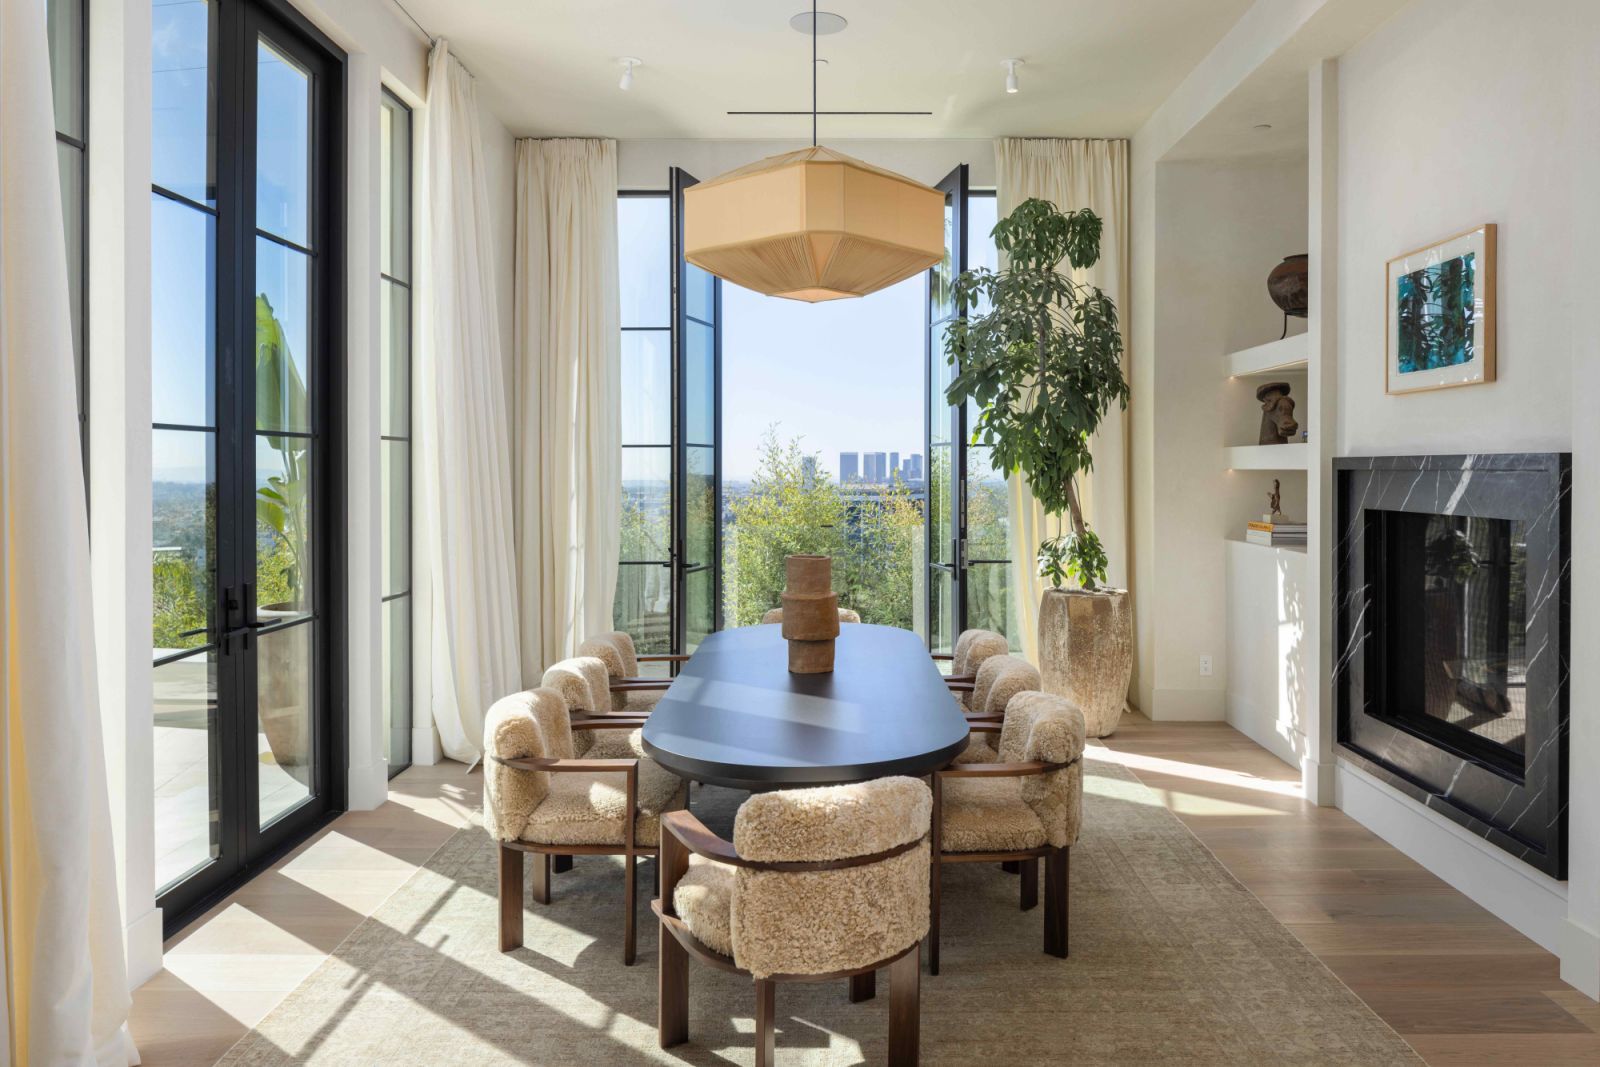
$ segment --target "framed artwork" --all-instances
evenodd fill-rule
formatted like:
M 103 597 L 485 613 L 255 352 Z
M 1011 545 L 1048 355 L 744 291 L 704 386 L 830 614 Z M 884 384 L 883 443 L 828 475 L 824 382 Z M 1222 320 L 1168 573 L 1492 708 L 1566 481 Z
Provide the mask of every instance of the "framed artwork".
M 1489 223 L 1388 261 L 1386 300 L 1386 393 L 1398 394 L 1495 381 L 1496 374 L 1496 268 L 1496 226 Z

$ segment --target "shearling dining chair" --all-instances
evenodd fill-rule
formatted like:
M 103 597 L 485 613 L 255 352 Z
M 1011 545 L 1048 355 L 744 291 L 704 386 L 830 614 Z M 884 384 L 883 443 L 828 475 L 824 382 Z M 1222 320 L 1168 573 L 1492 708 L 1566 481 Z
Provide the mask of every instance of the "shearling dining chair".
M 951 671 L 946 677 L 946 684 L 955 693 L 958 704 L 966 710 L 974 706 L 968 696 L 976 679 L 976 673 L 982 663 L 992 657 L 1009 653 L 1009 643 L 1004 636 L 994 631 L 974 628 L 963 631 L 958 637 L 950 654 L 933 653 L 932 658 L 937 661 L 950 661 Z
M 552 856 L 615 855 L 624 856 L 624 963 L 631 966 L 636 956 L 636 860 L 657 854 L 662 814 L 683 804 L 683 782 L 640 752 L 627 757 L 578 757 L 574 736 L 636 733 L 624 719 L 572 718 L 567 701 L 557 689 L 542 687 L 506 696 L 490 707 L 485 724 L 485 825 L 499 847 L 499 942 L 502 953 L 523 945 L 523 854 L 533 854 L 533 898 L 539 904 L 550 904 Z
M 689 958 L 753 979 L 756 999 L 756 1065 L 770 1067 L 775 1053 L 775 991 L 778 983 L 851 978 L 851 1000 L 870 998 L 876 971 L 888 967 L 890 988 L 888 1062 L 895 1065 L 917 1063 L 920 1019 L 920 945 L 928 927 L 930 792 L 917 778 L 893 777 L 856 784 L 756 794 L 742 804 L 735 818 L 733 843 L 714 834 L 685 810 L 662 817 L 661 896 L 652 906 L 660 920 L 659 1037 L 663 1049 L 689 1040 Z
M 608 676 L 612 711 L 649 713 L 672 683 L 670 678 L 640 677 L 640 663 L 662 663 L 675 664 L 687 661 L 686 655 L 638 655 L 632 636 L 623 631 L 611 631 L 590 636 L 577 647 L 578 657 L 595 657 L 604 662 Z
M 967 700 L 967 716 L 972 722 L 995 724 L 1002 722 L 1009 701 L 1018 692 L 1042 690 L 1042 678 L 1037 668 L 1019 656 L 1004 654 L 989 657 L 978 667 L 973 689 Z M 956 760 L 963 763 L 993 762 L 997 759 L 996 736 L 994 731 L 976 730 L 971 735 L 969 746 Z
M 1064 958 L 1068 955 L 1069 848 L 1078 840 L 1082 816 L 1082 763 L 1086 731 L 1083 713 L 1065 697 L 1027 690 L 1013 695 L 1005 707 L 1004 725 L 984 724 L 977 729 L 999 733 L 997 762 L 955 764 L 934 773 L 930 902 L 932 926 L 927 940 L 930 974 L 939 974 L 941 871 L 946 863 L 1010 861 L 1020 863 L 1021 882 L 1020 905 L 1025 912 L 1038 905 L 1038 861 L 1045 860 L 1044 953 Z

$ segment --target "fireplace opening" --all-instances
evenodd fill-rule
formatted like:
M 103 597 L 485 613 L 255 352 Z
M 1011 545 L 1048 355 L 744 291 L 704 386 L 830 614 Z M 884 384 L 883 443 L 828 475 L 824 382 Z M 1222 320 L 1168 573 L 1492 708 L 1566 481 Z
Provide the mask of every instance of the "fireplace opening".
M 1520 781 L 1524 776 L 1528 724 L 1527 679 L 1527 542 L 1522 520 L 1370 509 L 1367 513 L 1369 551 L 1375 551 L 1377 607 L 1383 620 L 1377 663 L 1380 700 L 1374 710 L 1379 718 L 1492 766 Z

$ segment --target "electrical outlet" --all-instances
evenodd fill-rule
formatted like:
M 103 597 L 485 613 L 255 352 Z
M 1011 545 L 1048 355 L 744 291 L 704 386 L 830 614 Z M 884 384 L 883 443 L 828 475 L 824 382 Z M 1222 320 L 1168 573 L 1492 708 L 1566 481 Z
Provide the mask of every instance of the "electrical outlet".
M 1213 659 L 1211 655 L 1201 655 L 1199 658 L 1199 674 L 1203 677 L 1211 677 L 1213 674 Z

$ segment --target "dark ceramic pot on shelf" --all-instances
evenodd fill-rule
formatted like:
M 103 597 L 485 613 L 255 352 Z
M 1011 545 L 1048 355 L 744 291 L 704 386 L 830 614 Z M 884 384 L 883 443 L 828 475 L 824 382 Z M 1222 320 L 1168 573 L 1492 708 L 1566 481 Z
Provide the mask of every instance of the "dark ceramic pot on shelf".
M 1306 317 L 1308 309 L 1308 254 L 1289 255 L 1268 274 L 1267 286 L 1270 297 L 1285 315 L 1285 335 L 1288 317 Z

